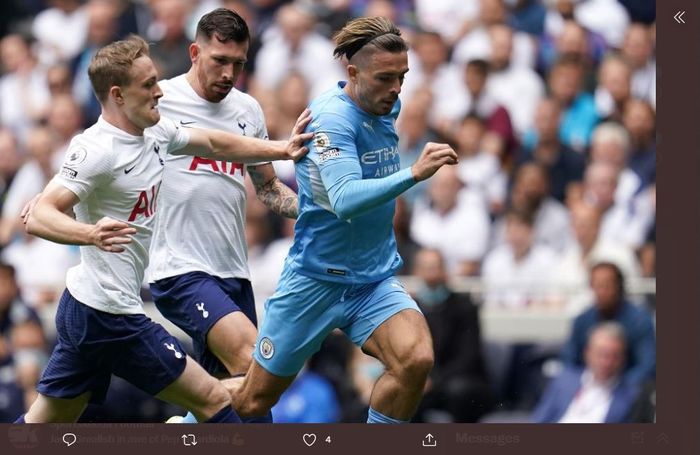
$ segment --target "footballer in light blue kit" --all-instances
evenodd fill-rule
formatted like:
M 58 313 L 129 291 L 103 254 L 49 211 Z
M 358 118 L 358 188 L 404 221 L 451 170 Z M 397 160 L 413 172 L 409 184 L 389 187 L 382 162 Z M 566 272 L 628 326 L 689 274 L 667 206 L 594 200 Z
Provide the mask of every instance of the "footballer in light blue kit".
M 306 130 L 314 133 L 309 154 L 296 164 L 299 201 L 299 212 L 294 239 L 276 292 L 266 303 L 266 314 L 254 353 L 253 367 L 242 387 L 242 407 L 234 406 L 244 415 L 247 411 L 246 398 L 255 402 L 252 382 L 259 379 L 265 400 L 276 401 L 275 393 L 294 377 L 333 329 L 340 328 L 363 350 L 379 359 L 385 365 L 385 374 L 378 380 L 372 395 L 368 422 L 389 423 L 408 421 L 413 414 L 432 364 L 432 341 L 424 319 L 417 306 L 394 275 L 403 262 L 397 251 L 393 228 L 395 198 L 420 180 L 428 178 L 442 165 L 456 163 L 456 153 L 447 144 L 429 144 L 413 167 L 401 170 L 395 125 L 400 109 L 398 96 L 403 78 L 408 69 L 405 44 L 396 26 L 386 19 L 375 17 L 352 20 L 336 37 L 336 55 L 348 57 L 348 80 L 310 102 L 312 121 Z M 256 370 L 256 363 L 266 371 Z

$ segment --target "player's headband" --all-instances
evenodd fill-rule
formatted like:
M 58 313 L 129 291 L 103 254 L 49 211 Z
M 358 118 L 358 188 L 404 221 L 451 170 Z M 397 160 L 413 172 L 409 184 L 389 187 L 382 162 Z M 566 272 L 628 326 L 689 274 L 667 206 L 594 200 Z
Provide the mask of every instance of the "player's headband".
M 374 36 L 369 37 L 359 41 L 349 48 L 345 53 L 348 61 L 359 51 L 366 45 L 370 42 L 379 37 L 388 34 L 395 34 L 394 32 L 388 31 Z

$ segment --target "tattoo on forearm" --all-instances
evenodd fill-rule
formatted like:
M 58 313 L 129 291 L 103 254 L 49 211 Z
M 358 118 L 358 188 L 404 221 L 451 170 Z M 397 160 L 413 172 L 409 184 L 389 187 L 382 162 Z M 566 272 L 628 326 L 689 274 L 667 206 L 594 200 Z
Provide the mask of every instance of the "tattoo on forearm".
M 282 216 L 290 218 L 297 218 L 298 214 L 298 203 L 297 194 L 295 193 L 275 176 L 266 181 L 261 173 L 249 168 L 249 174 L 256 190 L 257 197 L 272 211 Z

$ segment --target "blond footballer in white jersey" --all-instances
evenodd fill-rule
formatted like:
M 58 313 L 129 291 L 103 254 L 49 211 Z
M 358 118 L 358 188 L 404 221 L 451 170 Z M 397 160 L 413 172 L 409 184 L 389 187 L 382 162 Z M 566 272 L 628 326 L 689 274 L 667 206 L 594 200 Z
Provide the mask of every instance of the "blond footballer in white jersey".
M 120 376 L 148 393 L 166 401 L 188 408 L 202 422 L 241 422 L 231 407 L 229 391 L 185 354 L 179 342 L 161 327 L 141 313 L 137 294 L 146 265 L 153 218 L 157 212 L 157 193 L 163 170 L 162 156 L 166 153 L 183 153 L 221 160 L 241 160 L 251 162 L 267 159 L 299 158 L 307 151 L 301 146 L 311 135 L 297 134 L 286 144 L 247 138 L 215 130 L 184 130 L 160 115 L 157 105 L 162 93 L 157 83 L 157 72 L 149 56 L 147 43 L 136 36 L 108 45 L 98 51 L 91 61 L 88 74 L 103 110 L 98 123 L 74 139 L 68 151 L 61 173 L 47 185 L 25 220 L 28 233 L 56 242 L 81 246 L 81 265 L 71 271 L 56 316 L 58 342 L 37 387 L 39 394 L 27 413 L 17 419 L 17 423 L 75 422 L 89 403 L 104 400 L 112 374 Z M 306 114 L 294 128 L 300 132 L 309 121 Z M 66 213 L 75 209 L 76 219 Z
M 76 221 L 90 225 L 105 217 L 125 222 L 136 231 L 131 237 L 131 242 L 123 244 L 123 252 L 116 254 L 89 245 L 81 246 L 81 262 L 67 272 L 66 287 L 77 300 L 95 309 L 113 314 L 138 314 L 143 312 L 140 290 L 148 260 L 148 255 L 157 207 L 156 201 L 163 174 L 163 159 L 171 153 L 183 148 L 190 141 L 187 129 L 179 128 L 169 119 L 162 117 L 158 124 L 144 130 L 142 135 L 133 135 L 109 123 L 101 116 L 96 123 L 72 140 L 56 182 L 74 193 L 80 201 L 74 207 Z

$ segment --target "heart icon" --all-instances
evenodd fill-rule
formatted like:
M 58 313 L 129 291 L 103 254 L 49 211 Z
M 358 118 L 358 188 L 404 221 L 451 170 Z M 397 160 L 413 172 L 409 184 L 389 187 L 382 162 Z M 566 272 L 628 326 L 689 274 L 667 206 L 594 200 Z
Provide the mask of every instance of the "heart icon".
M 316 435 L 314 434 L 304 434 L 303 436 L 303 440 L 306 445 L 310 447 L 311 446 L 316 442 Z

